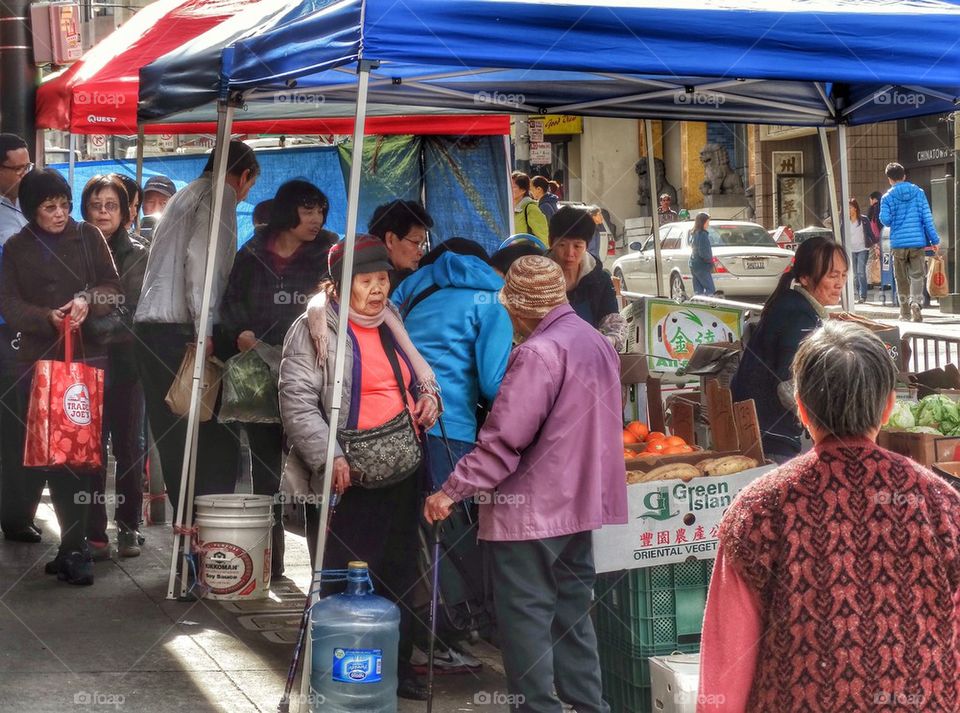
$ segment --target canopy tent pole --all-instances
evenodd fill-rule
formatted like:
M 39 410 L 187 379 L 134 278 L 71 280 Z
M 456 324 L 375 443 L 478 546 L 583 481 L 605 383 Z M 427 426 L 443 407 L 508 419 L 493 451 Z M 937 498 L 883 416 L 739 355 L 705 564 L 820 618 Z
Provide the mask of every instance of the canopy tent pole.
M 138 122 L 138 130 L 136 156 L 136 181 L 137 185 L 142 187 L 143 183 L 144 142 L 145 137 L 143 124 Z M 135 230 L 139 230 L 139 210 L 137 215 L 132 216 L 135 228 Z
M 508 211 L 508 235 L 514 235 L 516 230 L 515 223 L 515 216 L 513 208 L 512 179 L 511 180 L 512 170 L 510 136 L 505 134 L 502 138 L 505 158 L 506 181 L 505 185 Z
M 210 313 L 213 283 L 218 247 L 226 177 L 230 135 L 234 114 L 234 107 L 226 101 L 218 101 L 218 125 L 216 138 L 214 167 L 212 180 L 213 192 L 203 290 L 196 345 L 196 356 L 191 389 L 180 491 L 174 528 L 175 534 L 168 584 L 167 598 L 173 600 L 178 561 L 181 547 L 183 552 L 180 562 L 180 597 L 186 596 L 187 587 L 187 564 L 192 543 L 188 528 L 192 525 L 199 423 L 200 389 L 205 363 L 206 345 L 209 340 L 207 333 L 210 327 Z
M 660 226 L 658 211 L 658 198 L 656 178 L 652 123 L 650 119 L 644 119 L 644 130 L 647 159 L 651 215 L 653 230 L 653 236 L 656 288 L 657 297 L 664 296 L 660 240 L 659 238 Z
M 358 68 L 358 84 L 351 167 L 349 180 L 347 220 L 342 267 L 340 306 L 338 316 L 338 327 L 332 389 L 332 400 L 328 419 L 330 435 L 326 447 L 320 516 L 318 525 L 316 559 L 311 563 L 313 575 L 308 595 L 311 599 L 318 598 L 325 551 L 330 513 L 333 471 L 339 425 L 347 344 L 350 288 L 352 284 L 354 256 L 359 210 L 361 177 L 363 166 L 363 146 L 370 70 L 377 68 L 378 63 L 361 59 Z M 312 668 L 312 637 L 308 632 L 306 639 L 306 650 L 302 669 L 300 702 L 308 700 L 310 672 Z
M 75 170 L 75 156 L 77 144 L 77 135 L 71 132 L 69 138 L 68 179 L 71 189 L 73 189 Z
M 828 186 L 832 227 L 835 239 L 840 243 L 838 220 L 837 216 L 838 212 L 838 207 L 832 158 L 829 145 L 826 127 L 818 127 L 818 133 Z
M 849 160 L 847 150 L 847 126 L 842 123 L 838 125 L 838 144 L 840 172 L 841 205 L 839 210 L 841 243 L 849 261 L 852 257 L 851 246 L 850 242 L 851 238 L 849 224 L 849 204 L 851 198 L 849 176 Z M 842 298 L 842 306 L 844 310 L 850 312 L 854 311 L 855 298 L 854 285 L 854 269 L 852 261 L 848 266 L 846 283 Z

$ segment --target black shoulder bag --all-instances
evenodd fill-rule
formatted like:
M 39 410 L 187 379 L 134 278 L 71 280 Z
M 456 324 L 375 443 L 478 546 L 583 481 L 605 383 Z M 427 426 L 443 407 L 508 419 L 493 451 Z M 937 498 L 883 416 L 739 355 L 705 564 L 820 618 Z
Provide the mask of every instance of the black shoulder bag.
M 371 429 L 344 429 L 339 434 L 340 445 L 350 466 L 353 484 L 370 489 L 390 486 L 402 481 L 417 471 L 423 459 L 422 449 L 407 402 L 407 395 L 391 333 L 386 325 L 381 325 L 378 331 L 385 352 L 392 367 L 404 406 L 402 412 L 384 424 Z

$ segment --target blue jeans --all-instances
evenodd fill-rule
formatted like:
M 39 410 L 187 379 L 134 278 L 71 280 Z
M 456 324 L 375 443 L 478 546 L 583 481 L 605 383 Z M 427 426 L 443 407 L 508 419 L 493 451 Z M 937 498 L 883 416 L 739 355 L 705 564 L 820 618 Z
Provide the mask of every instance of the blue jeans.
M 711 267 L 697 267 L 691 266 L 691 272 L 693 280 L 694 295 L 713 295 L 716 291 L 713 280 Z
M 453 469 L 449 459 L 452 452 L 454 464 L 475 448 L 475 444 L 452 439 L 447 439 L 450 446 L 450 453 L 448 453 L 443 439 L 427 434 L 426 439 L 426 449 L 428 469 L 433 489 L 439 489 L 446 481 Z
M 867 273 L 867 266 L 871 250 L 867 249 L 866 250 L 856 251 L 852 253 L 855 279 L 855 292 L 858 299 L 865 300 L 867 295 L 868 288 Z

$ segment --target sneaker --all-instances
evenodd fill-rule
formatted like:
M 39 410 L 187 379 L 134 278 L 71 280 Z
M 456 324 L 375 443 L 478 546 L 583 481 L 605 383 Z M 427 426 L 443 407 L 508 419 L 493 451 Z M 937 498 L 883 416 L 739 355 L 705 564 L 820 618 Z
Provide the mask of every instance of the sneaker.
M 471 655 L 459 652 L 451 648 L 444 650 L 437 648 L 434 653 L 434 673 L 439 674 L 451 674 L 466 673 L 472 670 L 476 670 L 482 666 L 481 662 Z M 415 646 L 410 661 L 411 666 L 416 673 L 427 673 L 429 661 L 427 653 Z
M 112 555 L 112 549 L 108 540 L 103 542 L 99 541 L 89 540 L 87 542 L 90 554 L 93 561 L 106 561 L 111 559 Z
M 46 563 L 44 569 L 45 573 L 49 575 L 57 575 L 60 570 L 62 562 L 62 557 L 58 552 L 58 555 L 52 560 Z
M 910 321 L 911 314 L 910 313 L 910 305 L 902 302 L 900 304 L 900 315 L 899 317 L 900 321 Z
M 139 533 L 135 530 L 131 530 L 124 527 L 119 527 L 117 537 L 117 552 L 120 557 L 125 558 L 130 558 L 140 556 L 141 550 L 139 539 Z
M 919 323 L 923 321 L 922 314 L 920 306 L 916 304 L 912 304 L 910 308 L 911 316 L 911 321 Z
M 78 551 L 74 551 L 63 556 L 58 574 L 57 573 L 58 580 L 63 581 L 75 585 L 92 585 L 94 580 L 93 559 L 87 554 Z

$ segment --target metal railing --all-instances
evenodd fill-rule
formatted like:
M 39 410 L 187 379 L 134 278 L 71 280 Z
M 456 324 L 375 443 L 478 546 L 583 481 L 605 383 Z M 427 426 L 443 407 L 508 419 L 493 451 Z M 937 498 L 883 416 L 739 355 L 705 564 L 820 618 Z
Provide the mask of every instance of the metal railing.
M 905 361 L 905 367 L 909 373 L 918 373 L 944 366 L 951 363 L 960 366 L 960 338 L 933 336 L 928 334 L 912 333 L 901 334 L 901 342 L 908 352 Z

